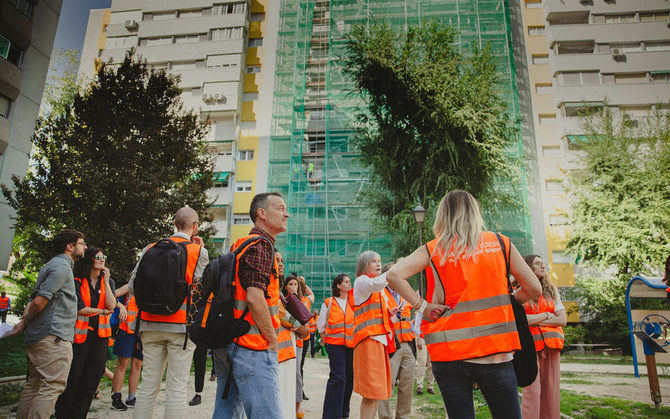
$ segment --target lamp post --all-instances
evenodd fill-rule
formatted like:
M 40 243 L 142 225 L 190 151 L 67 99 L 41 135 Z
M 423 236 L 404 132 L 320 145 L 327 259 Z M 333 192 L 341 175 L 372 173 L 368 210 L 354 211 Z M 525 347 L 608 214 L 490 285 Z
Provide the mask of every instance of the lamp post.
M 418 233 L 419 241 L 419 246 L 423 245 L 422 240 L 422 225 L 425 219 L 426 212 L 425 208 L 420 205 L 422 204 L 418 204 L 413 210 L 414 219 L 417 224 Z M 425 297 L 423 293 L 423 271 L 421 271 L 419 281 L 419 294 L 423 297 Z

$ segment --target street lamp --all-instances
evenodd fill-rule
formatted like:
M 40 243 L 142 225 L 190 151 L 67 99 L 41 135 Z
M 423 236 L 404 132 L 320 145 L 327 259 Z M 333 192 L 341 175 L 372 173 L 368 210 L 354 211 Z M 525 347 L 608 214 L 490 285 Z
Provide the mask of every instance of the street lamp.
M 426 212 L 425 208 L 418 204 L 413 210 L 414 219 L 417 224 L 418 233 L 419 241 L 419 248 L 422 244 L 422 225 L 425 219 Z M 423 298 L 423 271 L 420 272 L 419 287 L 419 293 Z

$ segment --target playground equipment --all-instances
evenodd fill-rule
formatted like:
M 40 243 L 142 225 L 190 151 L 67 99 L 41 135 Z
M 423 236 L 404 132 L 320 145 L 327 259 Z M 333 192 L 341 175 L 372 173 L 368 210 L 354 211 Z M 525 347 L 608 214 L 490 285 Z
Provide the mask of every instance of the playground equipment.
M 670 343 L 670 310 L 653 311 L 647 310 L 632 310 L 630 300 L 636 298 L 665 299 L 667 295 L 666 286 L 660 278 L 645 278 L 637 275 L 629 281 L 626 290 L 625 297 L 634 367 L 635 376 L 639 378 L 638 359 L 638 342 L 636 342 L 635 337 L 639 339 L 644 353 L 650 390 L 651 398 L 657 408 L 661 405 L 662 398 L 658 378 L 656 359 L 656 354 L 666 357 L 670 356 L 666 348 Z

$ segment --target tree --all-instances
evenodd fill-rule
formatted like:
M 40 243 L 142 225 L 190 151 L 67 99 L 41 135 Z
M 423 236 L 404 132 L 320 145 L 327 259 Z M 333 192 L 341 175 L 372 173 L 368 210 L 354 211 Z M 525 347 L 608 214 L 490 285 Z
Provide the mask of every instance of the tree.
M 461 53 L 455 43 L 457 32 L 444 22 L 431 21 L 400 31 L 393 30 L 389 23 L 381 22 L 356 27 L 350 32 L 344 57 L 345 71 L 355 82 L 355 91 L 364 98 L 366 106 L 358 116 L 359 128 L 356 139 L 362 162 L 370 171 L 370 183 L 364 196 L 379 225 L 395 238 L 396 254 L 406 254 L 414 248 L 416 229 L 411 209 L 419 202 L 429 210 L 424 227 L 425 237 L 432 237 L 430 221 L 439 201 L 446 192 L 453 189 L 466 189 L 481 201 L 484 208 L 495 209 L 504 206 L 516 208 L 513 189 L 523 163 L 505 151 L 515 139 L 515 131 L 504 101 L 498 96 L 496 67 L 489 48 L 472 47 L 467 54 Z M 495 187 L 505 183 L 509 188 Z
M 571 294 L 580 302 L 580 312 L 585 320 L 588 339 L 595 342 L 609 342 L 626 350 L 630 348 L 625 310 L 624 295 L 626 284 L 634 274 L 653 275 L 659 273 L 670 250 L 670 122 L 667 113 L 655 112 L 642 120 L 634 120 L 628 116 L 616 117 L 609 112 L 606 106 L 598 112 L 590 108 L 582 117 L 584 135 L 575 139 L 576 147 L 581 149 L 576 163 L 578 168 L 569 172 L 565 184 L 570 204 L 570 238 L 566 248 L 584 264 L 600 270 L 613 270 L 614 274 L 611 278 L 580 278 Z M 635 301 L 636 307 L 649 309 L 658 308 L 658 302 Z
M 207 151 L 205 137 L 210 125 L 192 111 L 186 111 L 180 99 L 179 78 L 161 71 L 150 69 L 145 60 L 137 59 L 131 50 L 120 65 L 102 64 L 90 86 L 61 89 L 52 100 L 50 110 L 38 118 L 33 139 L 32 165 L 25 179 L 13 178 L 13 190 L 2 184 L 3 193 L 17 213 L 16 228 L 23 249 L 30 261 L 24 261 L 23 266 L 36 269 L 53 255 L 49 242 L 54 233 L 65 227 L 78 229 L 86 234 L 88 244 L 102 247 L 109 256 L 108 263 L 117 283 L 125 283 L 137 259 L 138 252 L 147 244 L 172 233 L 171 218 L 179 207 L 187 205 L 195 209 L 203 220 L 207 220 L 205 211 L 209 203 L 205 191 L 212 186 L 212 161 Z M 70 73 L 64 77 L 73 81 Z

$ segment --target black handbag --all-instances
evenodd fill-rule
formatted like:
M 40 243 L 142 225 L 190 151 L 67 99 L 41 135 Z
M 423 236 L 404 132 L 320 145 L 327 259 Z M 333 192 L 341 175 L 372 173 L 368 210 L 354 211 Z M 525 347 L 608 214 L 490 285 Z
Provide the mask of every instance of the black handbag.
M 534 382 L 538 374 L 537 357 L 533 337 L 530 331 L 525 311 L 523 305 L 516 300 L 513 295 L 513 288 L 509 279 L 510 275 L 509 269 L 510 265 L 511 248 L 507 249 L 501 236 L 495 233 L 502 249 L 506 267 L 506 275 L 510 297 L 510 302 L 512 306 L 516 324 L 517 331 L 521 345 L 521 350 L 515 351 L 513 360 L 513 364 L 518 387 L 526 387 Z

